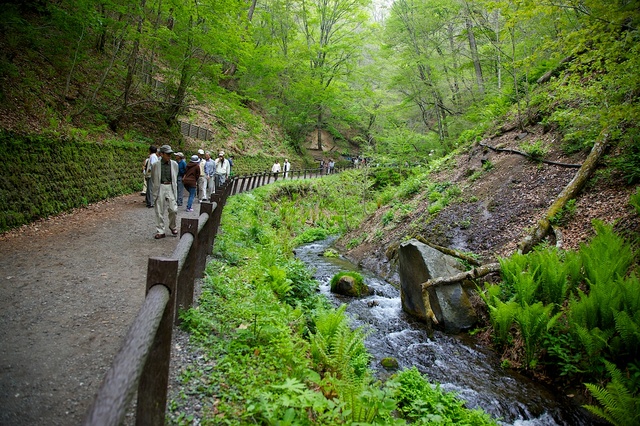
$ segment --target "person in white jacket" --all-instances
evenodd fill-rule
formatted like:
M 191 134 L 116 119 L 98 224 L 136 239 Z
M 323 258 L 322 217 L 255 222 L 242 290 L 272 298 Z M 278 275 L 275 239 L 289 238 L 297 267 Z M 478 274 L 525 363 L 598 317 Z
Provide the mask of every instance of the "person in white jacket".
M 280 173 L 282 172 L 280 163 L 276 160 L 276 161 L 273 165 L 271 171 L 273 173 L 275 180 L 277 180 L 279 172 Z
M 224 151 L 220 151 L 218 157 L 215 161 L 215 184 L 216 188 L 218 188 L 225 183 L 226 179 L 228 179 L 231 171 L 231 165 L 228 159 L 226 159 Z
M 288 176 L 288 172 L 290 171 L 291 167 L 291 165 L 287 158 L 284 162 L 283 165 L 283 172 L 284 172 L 283 177 L 285 180 Z

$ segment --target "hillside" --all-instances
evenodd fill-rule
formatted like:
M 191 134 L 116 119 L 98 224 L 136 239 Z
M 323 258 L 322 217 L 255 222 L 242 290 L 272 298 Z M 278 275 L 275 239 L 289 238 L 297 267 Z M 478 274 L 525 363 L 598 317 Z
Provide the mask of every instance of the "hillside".
M 571 181 L 577 169 L 541 163 L 516 154 L 493 151 L 476 143 L 440 165 L 423 185 L 438 184 L 444 188 L 452 186 L 459 188 L 460 192 L 451 203 L 435 214 L 429 214 L 430 193 L 422 190 L 407 200 L 397 200 L 380 208 L 357 230 L 351 232 L 340 239 L 339 245 L 351 259 L 395 282 L 399 279 L 395 271 L 395 248 L 408 237 L 419 236 L 435 244 L 477 254 L 482 261 L 489 262 L 513 253 L 528 230 L 533 227 L 565 186 Z M 615 225 L 615 229 L 632 240 L 637 239 L 640 232 L 640 222 L 634 209 L 629 203 L 629 197 L 636 192 L 636 185 L 628 185 L 624 179 L 604 161 L 597 172 L 575 202 L 575 206 L 557 226 L 561 240 L 548 242 L 566 249 L 576 249 L 593 235 L 592 220 L 597 219 Z M 569 164 L 581 164 L 586 156 L 584 152 L 568 156 L 559 147 L 560 136 L 552 132 L 545 132 L 542 125 L 532 125 L 525 132 L 514 130 L 495 137 L 486 138 L 480 143 L 496 148 L 518 150 L 522 143 L 528 141 L 540 141 L 548 151 L 544 159 Z M 357 247 L 348 249 L 349 241 L 363 241 Z M 382 220 L 386 216 L 393 215 L 393 221 Z

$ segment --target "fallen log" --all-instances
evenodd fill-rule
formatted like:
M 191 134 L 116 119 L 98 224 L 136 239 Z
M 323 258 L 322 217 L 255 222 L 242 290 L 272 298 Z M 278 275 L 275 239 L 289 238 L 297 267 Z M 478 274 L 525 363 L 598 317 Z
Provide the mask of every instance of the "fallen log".
M 481 265 L 479 261 L 475 258 L 471 256 L 453 249 L 435 244 L 427 240 L 423 236 L 418 235 L 413 238 L 443 253 L 463 260 L 467 262 L 472 265 L 479 266 Z
M 496 152 L 502 152 L 511 153 L 523 156 L 533 160 L 541 162 L 547 164 L 555 165 L 563 167 L 572 168 L 580 168 L 582 164 L 575 164 L 556 162 L 554 161 L 535 158 L 525 152 L 512 149 L 506 149 L 493 147 L 487 144 L 480 142 L 479 143 L 480 146 L 485 147 L 492 150 Z
M 448 277 L 439 277 L 428 280 L 421 284 L 422 293 L 424 294 L 428 288 L 455 283 L 468 279 L 474 279 L 488 275 L 488 274 L 500 271 L 500 263 L 491 263 L 489 264 L 485 264 L 464 272 Z
M 518 252 L 524 254 L 532 250 L 534 246 L 541 242 L 552 230 L 551 219 L 566 205 L 568 201 L 576 197 L 580 192 L 593 173 L 608 144 L 608 135 L 606 135 L 600 140 L 596 141 L 591 151 L 582 165 L 568 185 L 563 189 L 554 202 L 547 211 L 544 217 L 540 219 L 537 225 L 518 245 Z

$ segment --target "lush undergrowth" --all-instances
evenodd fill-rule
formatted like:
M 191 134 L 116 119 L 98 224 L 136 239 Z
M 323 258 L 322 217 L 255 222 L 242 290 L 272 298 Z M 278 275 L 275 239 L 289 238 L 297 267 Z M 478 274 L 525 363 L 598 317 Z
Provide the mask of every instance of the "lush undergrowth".
M 271 425 L 354 424 L 447 424 L 489 425 L 496 423 L 484 412 L 466 409 L 462 401 L 432 385 L 414 369 L 401 371 L 384 383 L 376 381 L 368 367 L 370 358 L 364 345 L 365 330 L 351 328 L 343 307 L 332 309 L 317 291 L 317 283 L 302 263 L 293 257 L 292 250 L 297 244 L 315 240 L 356 227 L 373 207 L 368 187 L 356 172 L 346 172 L 333 177 L 271 185 L 233 197 L 228 202 L 223 213 L 222 226 L 214 247 L 214 260 L 209 264 L 198 307 L 182 313 L 183 325 L 205 353 L 203 360 L 182 371 L 183 392 L 171 401 L 168 422 L 172 424 L 190 424 L 192 419 L 185 412 L 193 394 L 202 406 L 201 424 L 267 424 Z
M 505 350 L 505 365 L 519 365 L 526 370 L 546 370 L 546 376 L 561 378 L 565 383 L 578 382 L 592 382 L 585 386 L 603 407 L 591 405 L 586 408 L 616 425 L 627 425 L 640 423 L 640 282 L 633 245 L 611 231 L 613 227 L 595 221 L 596 235 L 588 244 L 583 244 L 577 252 L 558 250 L 554 248 L 541 248 L 526 255 L 516 254 L 507 259 L 501 259 L 502 283 L 488 285 L 482 294 L 489 309 L 494 341 L 497 348 Z

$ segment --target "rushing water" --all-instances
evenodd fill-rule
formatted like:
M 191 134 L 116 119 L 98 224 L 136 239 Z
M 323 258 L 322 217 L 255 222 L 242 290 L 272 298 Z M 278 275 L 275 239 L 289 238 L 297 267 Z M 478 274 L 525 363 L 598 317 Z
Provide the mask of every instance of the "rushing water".
M 447 335 L 436 332 L 430 337 L 425 327 L 402 311 L 399 290 L 385 281 L 341 258 L 333 258 L 321 256 L 333 241 L 329 240 L 309 244 L 296 249 L 296 256 L 315 271 L 315 277 L 320 283 L 320 289 L 335 305 L 348 304 L 347 311 L 357 326 L 364 326 L 370 333 L 365 343 L 373 359 L 371 366 L 381 378 L 386 374 L 379 361 L 388 356 L 398 360 L 400 368 L 415 367 L 433 382 L 440 383 L 443 390 L 456 392 L 469 408 L 479 407 L 502 421 L 504 425 L 531 425 L 535 426 L 572 425 L 589 425 L 596 424 L 584 411 L 573 406 L 561 395 L 556 394 L 524 377 L 501 368 L 499 358 L 488 349 L 476 344 L 468 337 Z M 359 271 L 365 278 L 366 284 L 374 290 L 374 294 L 365 298 L 357 299 L 335 295 L 330 292 L 329 281 L 337 273 L 342 271 Z

